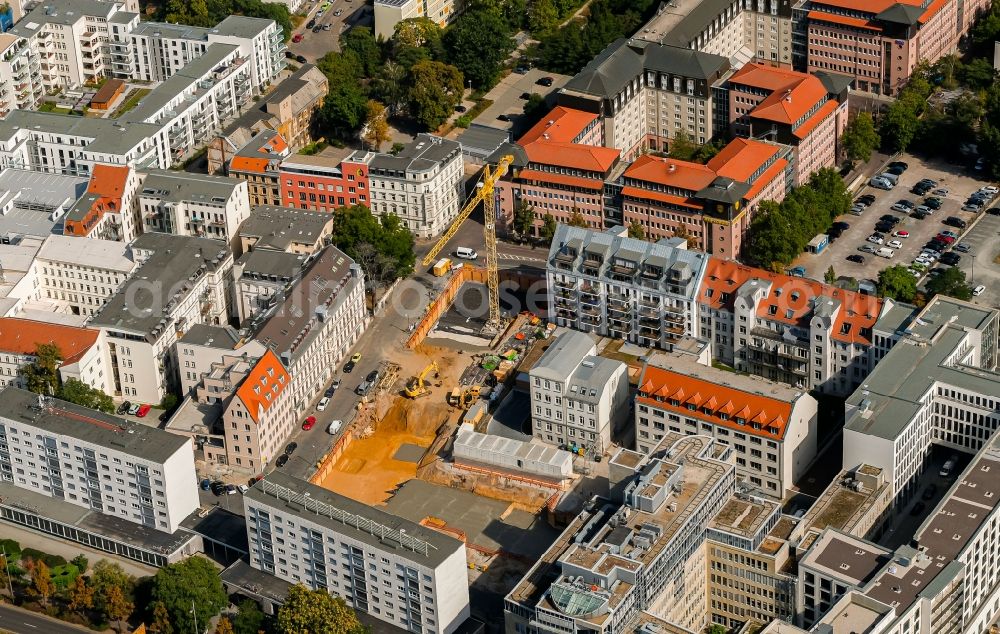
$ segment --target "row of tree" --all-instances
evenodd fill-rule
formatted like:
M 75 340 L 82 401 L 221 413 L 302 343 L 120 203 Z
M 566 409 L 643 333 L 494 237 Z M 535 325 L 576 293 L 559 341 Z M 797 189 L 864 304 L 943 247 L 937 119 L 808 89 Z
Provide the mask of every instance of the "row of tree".
M 285 4 L 252 0 L 168 0 L 160 9 L 156 19 L 174 23 L 203 27 L 212 27 L 230 15 L 241 15 L 258 18 L 272 19 L 283 29 L 286 40 L 290 37 L 293 27 L 289 10 Z
M 643 22 L 649 18 L 661 3 L 651 0 L 593 0 L 588 7 L 589 16 L 573 20 L 557 29 L 541 35 L 538 53 L 540 67 L 550 71 L 572 75 L 578 72 L 611 43 L 620 38 L 630 36 Z
M 941 274 L 933 277 L 926 283 L 924 293 L 917 290 L 917 281 L 904 265 L 896 265 L 880 271 L 876 287 L 880 296 L 907 302 L 911 302 L 921 306 L 938 294 L 944 295 L 967 301 L 972 298 L 972 291 L 966 280 L 966 273 L 957 267 L 946 267 Z
M 851 204 L 851 198 L 843 180 L 836 171 L 830 168 L 824 168 L 813 173 L 807 183 L 789 192 L 781 202 L 767 201 L 761 202 L 749 229 L 749 239 L 745 253 L 745 258 L 763 268 L 778 270 L 789 264 L 800 254 L 811 239 L 828 228 L 836 217 L 847 212 Z

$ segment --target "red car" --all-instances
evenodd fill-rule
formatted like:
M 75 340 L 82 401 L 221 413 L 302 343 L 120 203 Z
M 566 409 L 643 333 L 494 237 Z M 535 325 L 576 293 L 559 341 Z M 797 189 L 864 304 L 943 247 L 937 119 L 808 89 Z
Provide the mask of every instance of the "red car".
M 293 35 L 292 42 L 294 43 L 298 43 L 302 41 L 303 37 L 304 36 L 300 33 Z
M 316 424 L 317 420 L 314 416 L 308 416 L 302 425 L 302 430 L 308 430 L 312 429 L 315 424 Z
M 141 417 L 145 417 L 151 409 L 151 406 L 147 404 L 142 404 L 136 414 L 136 416 Z

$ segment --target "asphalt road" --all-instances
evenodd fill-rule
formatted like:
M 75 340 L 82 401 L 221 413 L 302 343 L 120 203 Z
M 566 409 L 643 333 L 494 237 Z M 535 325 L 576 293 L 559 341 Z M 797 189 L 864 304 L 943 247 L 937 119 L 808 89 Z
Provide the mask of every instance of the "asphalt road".
M 339 39 L 341 34 L 351 26 L 371 21 L 371 8 L 362 0 L 331 0 L 332 4 L 317 21 L 317 25 L 330 25 L 331 29 L 314 33 L 305 26 L 314 18 L 324 0 L 314 0 L 306 4 L 309 8 L 308 17 L 293 33 L 293 40 L 296 35 L 302 34 L 302 40 L 298 42 L 289 41 L 287 45 L 289 50 L 296 55 L 303 55 L 308 62 L 314 62 L 330 51 L 339 51 Z M 340 16 L 335 15 L 337 11 L 342 11 Z
M 92 632 L 91 630 L 64 622 L 5 604 L 0 606 L 0 628 L 19 634 L 79 634 L 83 632 Z

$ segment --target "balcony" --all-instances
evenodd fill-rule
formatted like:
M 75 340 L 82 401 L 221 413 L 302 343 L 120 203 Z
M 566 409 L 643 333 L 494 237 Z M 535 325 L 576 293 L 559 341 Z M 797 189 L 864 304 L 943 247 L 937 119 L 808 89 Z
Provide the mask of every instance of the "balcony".
M 633 325 L 630 319 L 626 318 L 610 317 L 609 320 L 609 328 L 623 332 L 631 332 L 633 328 Z
M 600 326 L 603 322 L 603 317 L 600 315 L 592 315 L 584 314 L 582 317 L 582 325 L 585 326 L 591 325 L 594 326 Z
M 557 278 L 554 282 L 557 288 L 564 288 L 571 289 L 575 288 L 576 284 L 576 280 L 561 280 Z
M 600 289 L 597 285 L 584 282 L 580 287 L 580 291 L 585 294 L 590 295 L 596 296 L 600 293 Z

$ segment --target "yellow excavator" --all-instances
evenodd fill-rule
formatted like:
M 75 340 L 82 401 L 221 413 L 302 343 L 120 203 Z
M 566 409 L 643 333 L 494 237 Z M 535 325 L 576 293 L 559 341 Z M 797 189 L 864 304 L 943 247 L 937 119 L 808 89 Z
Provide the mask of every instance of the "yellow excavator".
M 423 369 L 419 375 L 410 378 L 405 387 L 404 391 L 407 397 L 415 399 L 428 394 L 429 393 L 427 377 L 432 373 L 436 376 L 438 372 L 438 365 L 433 361 Z

